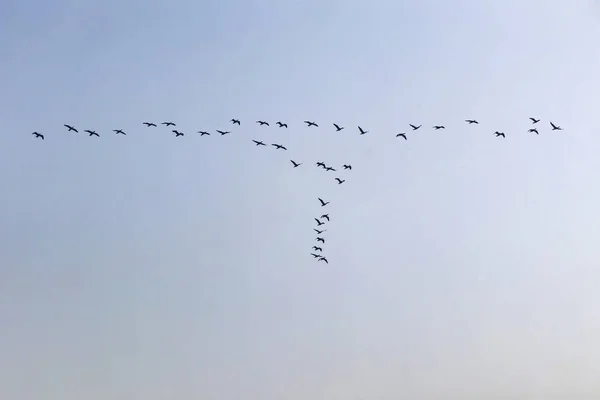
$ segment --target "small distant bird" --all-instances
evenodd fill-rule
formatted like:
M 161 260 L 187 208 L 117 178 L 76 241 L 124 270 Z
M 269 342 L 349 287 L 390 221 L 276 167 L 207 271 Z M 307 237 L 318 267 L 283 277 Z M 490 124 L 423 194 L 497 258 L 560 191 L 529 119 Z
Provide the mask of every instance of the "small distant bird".
M 320 226 L 325 224 L 323 222 L 316 218 L 314 218 L 318 225 L 316 226 Z
M 144 122 L 142 123 L 148 127 L 152 127 L 150 126 L 157 127 L 157 125 L 153 123 L 148 122 Z
M 536 119 L 532 117 L 528 118 L 531 120 L 533 124 L 535 124 L 541 121 L 539 120 L 541 119 Z
M 339 178 L 335 178 L 335 180 L 339 183 L 337 184 L 341 184 L 345 182 L 346 181 Z
M 327 230 L 320 230 L 313 228 L 313 229 L 316 233 L 320 235 L 321 234 Z
M 326 257 L 321 257 L 316 261 L 323 261 L 328 264 L 328 261 Z
M 251 140 L 257 145 L 255 146 L 266 146 L 266 144 L 264 142 L 255 140 Z
M 328 214 L 324 214 L 319 218 L 326 219 L 329 223 L 330 219 Z
M 230 133 L 232 132 L 226 131 L 222 131 L 218 130 L 216 131 L 222 135 L 225 135 Z
M 445 126 L 441 126 L 437 125 L 432 128 L 436 129 L 434 130 L 445 129 Z
M 115 132 L 116 134 L 120 134 L 125 135 L 127 134 L 123 131 L 119 129 L 115 130 L 112 131 Z
M 320 243 L 325 243 L 325 240 L 323 238 L 319 237 L 318 238 L 317 236 L 316 241 L 322 242 Z
M 298 166 L 302 165 L 302 163 L 298 163 L 293 160 L 291 160 L 289 161 L 293 164 L 294 168 L 297 168 Z
M 338 132 L 344 129 L 344 127 L 340 127 L 338 124 L 334 123 L 333 124 L 334 126 Z
M 308 127 L 312 126 L 317 127 L 319 126 L 314 122 L 306 120 L 303 122 L 306 123 Z
M 406 141 L 407 139 L 407 137 L 405 133 L 400 133 L 395 136 L 397 137 L 403 137 Z
M 232 124 L 235 124 L 240 125 L 240 121 L 237 119 L 231 119 Z
M 78 130 L 73 127 L 73 126 L 66 124 L 63 125 L 67 128 L 68 128 L 68 131 L 73 131 L 77 133 L 78 133 Z
M 315 251 L 321 251 L 321 252 L 323 251 L 321 247 L 315 246 L 314 246 L 311 248 Z
M 369 132 L 364 130 L 363 130 L 359 125 L 358 127 L 360 134 L 360 135 L 364 135 L 365 134 Z
M 160 124 L 167 126 L 165 127 L 172 126 L 176 126 L 176 124 L 172 122 L 163 122 Z
M 326 202 L 320 198 L 318 198 L 319 202 L 320 200 L 321 206 L 324 206 L 330 203 L 331 202 Z
M 281 128 L 284 128 L 282 127 L 288 128 L 288 127 L 287 123 L 284 123 L 280 121 L 279 120 L 276 124 Z
M 88 133 L 91 138 L 91 136 L 95 136 L 99 137 L 99 134 L 94 131 L 88 130 L 83 131 L 87 133 Z
M 269 123 L 265 121 L 255 121 L 262 126 L 263 125 L 269 126 Z
M 416 126 L 412 124 L 408 124 L 412 127 L 413 130 L 417 130 L 423 125 Z
M 324 168 L 327 166 L 322 162 L 318 162 L 317 161 L 316 166 Z
M 325 167 L 325 170 L 328 171 L 334 171 L 334 172 L 337 170 L 333 168 L 328 166 L 329 167 Z
M 352 166 L 350 165 L 344 164 L 343 167 L 344 170 L 351 170 L 352 168 Z
M 552 127 L 552 130 L 562 130 L 562 128 L 560 126 L 556 125 L 551 122 L 550 123 Z
M 37 132 L 33 132 L 32 135 L 33 135 L 37 138 L 42 138 L 40 139 L 44 140 L 44 136 L 41 134 Z
M 277 148 L 275 149 L 279 149 L 286 150 L 288 149 L 282 145 L 278 144 L 273 144 L 271 145 Z
M 320 258 L 321 256 L 319 254 L 311 253 L 310 254 L 315 258 L 321 259 Z
M 207 135 L 210 135 L 210 133 L 205 131 L 200 131 L 196 132 L 201 134 L 201 136 Z
M 505 138 L 505 134 L 502 132 L 500 132 L 496 131 L 495 133 L 496 137 L 501 137 Z
M 176 137 L 183 136 L 184 136 L 184 133 L 180 132 L 177 130 L 172 130 L 173 133 L 175 133 Z
M 464 121 L 467 122 L 469 124 L 478 124 L 480 123 L 476 120 L 468 119 Z
M 533 128 L 532 128 L 527 131 L 530 133 L 535 133 L 539 135 L 539 133 L 537 129 Z

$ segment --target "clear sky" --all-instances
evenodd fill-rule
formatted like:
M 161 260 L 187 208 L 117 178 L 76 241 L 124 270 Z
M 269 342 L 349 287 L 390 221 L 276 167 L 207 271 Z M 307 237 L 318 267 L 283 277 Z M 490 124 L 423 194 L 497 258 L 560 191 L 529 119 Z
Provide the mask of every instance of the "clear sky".
M 600 144 L 597 114 L 600 89 L 600 3 L 581 0 L 471 0 L 390 1 L 324 0 L 221 1 L 6 0 L 0 2 L 0 340 L 0 398 L 26 400 L 117 400 L 208 399 L 221 400 L 454 399 L 596 399 L 600 397 L 600 252 L 598 248 Z M 323 248 L 330 264 L 316 263 L 309 254 L 315 242 L 314 219 L 325 209 L 330 215 Z M 177 138 L 166 128 L 144 128 L 145 121 L 174 121 L 185 136 Z M 352 163 L 352 171 L 324 172 L 313 165 L 319 160 L 336 167 Z M 251 138 L 286 145 L 288 152 L 253 146 Z M 541 118 L 539 135 L 528 133 L 531 117 Z M 303 126 L 305 118 L 318 122 L 319 129 Z M 565 128 L 562 132 L 550 131 L 549 120 Z M 290 124 L 287 130 L 272 126 L 278 119 Z M 86 137 L 84 128 L 98 131 L 100 138 Z M 62 124 L 75 125 L 81 133 L 68 132 Z M 258 118 L 271 122 L 271 128 L 257 126 Z M 214 134 L 216 129 L 233 131 L 227 137 Z M 465 124 L 467 117 L 480 120 L 479 126 Z M 232 127 L 230 118 L 240 118 L 242 127 Z M 128 136 L 116 136 L 111 129 L 124 129 Z M 32 131 L 44 133 L 45 140 L 35 140 Z M 506 139 L 493 137 L 496 130 L 506 132 Z M 317 196 L 332 202 L 322 209 Z M 200 137 L 197 130 L 210 130 L 213 135 Z M 294 170 L 289 158 L 304 163 Z M 347 128 L 335 133 L 333 121 Z M 412 133 L 408 123 L 424 125 Z M 370 132 L 358 136 L 358 124 Z M 409 140 L 394 137 L 406 131 Z

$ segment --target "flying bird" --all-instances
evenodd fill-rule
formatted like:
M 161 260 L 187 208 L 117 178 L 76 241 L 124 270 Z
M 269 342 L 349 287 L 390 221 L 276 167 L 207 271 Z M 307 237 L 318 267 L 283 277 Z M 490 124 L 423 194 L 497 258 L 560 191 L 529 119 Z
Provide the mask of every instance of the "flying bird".
M 337 184 L 341 184 L 345 182 L 346 181 L 339 178 L 335 178 L 335 180 L 339 183 Z
M 344 127 L 340 127 L 338 124 L 334 123 L 333 124 L 334 126 L 338 132 L 344 129 Z
M 533 128 L 532 128 L 527 131 L 530 133 L 535 133 L 539 135 L 539 133 L 537 129 Z
M 502 132 L 500 132 L 496 131 L 495 133 L 496 137 L 501 137 L 505 138 L 505 134 Z
M 350 165 L 344 164 L 343 167 L 344 170 L 351 170 L 352 168 L 352 166 Z
M 322 162 L 318 162 L 317 161 L 316 166 L 324 168 L 326 168 L 326 165 Z
M 417 130 L 423 125 L 416 126 L 412 124 L 408 124 L 412 127 L 413 130 Z
M 321 257 L 316 261 L 323 261 L 328 264 L 328 261 L 326 257 Z
M 44 136 L 41 134 L 37 132 L 33 132 L 32 135 L 33 135 L 37 138 L 42 138 L 40 139 L 44 140 Z
M 207 135 L 210 135 L 210 133 L 205 131 L 200 131 L 196 132 L 201 134 L 201 136 Z
M 320 260 L 321 255 L 313 253 L 309 253 L 315 258 L 319 258 Z
M 407 139 L 406 134 L 404 133 L 400 133 L 395 136 L 397 137 L 403 137 L 406 141 Z
M 240 120 L 236 119 L 231 119 L 230 122 L 231 120 L 232 124 L 235 124 L 240 125 Z
M 293 160 L 291 160 L 289 161 L 293 164 L 294 168 L 297 168 L 298 166 L 302 165 L 302 163 L 298 163 Z
M 445 126 L 441 126 L 437 125 L 432 128 L 436 129 L 434 130 L 445 129 Z
M 314 246 L 311 248 L 315 251 L 319 251 L 321 252 L 323 251 L 321 247 L 315 246 Z
M 333 168 L 328 166 L 329 167 L 325 167 L 325 170 L 328 171 L 334 171 L 334 172 L 337 170 Z
M 329 215 L 327 214 L 322 214 L 320 218 L 326 219 L 329 223 L 330 220 Z
M 142 123 L 148 127 L 152 127 L 150 126 L 157 127 L 157 125 L 153 123 L 148 122 L 144 122 Z
M 468 119 L 464 121 L 467 122 L 469 124 L 478 124 L 480 123 L 476 120 Z
M 113 130 L 113 132 L 116 132 L 114 133 L 118 134 L 126 135 L 126 133 L 120 129 L 116 129 L 118 130 Z
M 324 206 L 330 203 L 331 202 L 326 202 L 320 198 L 318 198 L 319 202 L 320 200 L 321 206 Z
M 264 142 L 255 140 L 251 140 L 257 145 L 255 146 L 266 146 L 266 144 Z
M 73 131 L 77 133 L 78 133 L 78 130 L 72 126 L 67 124 L 64 124 L 65 127 L 68 128 L 68 131 Z
M 314 218 L 318 225 L 316 226 L 320 226 L 325 224 L 323 222 L 316 218 Z
M 541 121 L 539 120 L 541 119 L 536 119 L 532 117 L 528 118 L 531 120 L 533 124 L 535 124 Z
M 89 133 L 90 138 L 91 136 L 95 136 L 99 137 L 99 134 L 94 131 L 89 130 L 85 130 L 84 132 Z
M 317 127 L 319 126 L 314 122 L 306 120 L 303 122 L 306 123 L 308 127 L 312 126 Z
M 321 234 L 327 230 L 320 230 L 313 228 L 313 229 L 316 233 L 320 235 Z
M 230 133 L 232 132 L 226 131 L 222 131 L 218 130 L 216 131 L 222 135 L 225 135 Z
M 262 126 L 263 125 L 269 126 L 269 123 L 265 121 L 255 121 Z
M 319 237 L 318 238 L 317 236 L 316 241 L 322 242 L 320 243 L 325 243 L 325 240 L 323 238 Z
M 560 126 L 556 125 L 551 122 L 550 123 L 552 127 L 552 130 L 562 130 L 562 128 Z
M 275 149 L 279 149 L 286 150 L 288 149 L 282 145 L 278 144 L 273 144 L 271 145 L 277 148 Z
M 360 130 L 360 135 L 364 135 L 365 134 L 369 132 L 364 130 L 359 126 L 358 125 L 359 132 Z
M 280 121 L 279 120 L 276 124 L 281 128 L 284 128 L 282 127 L 288 128 L 288 127 L 287 123 L 284 123 Z
M 183 136 L 184 136 L 184 133 L 180 132 L 177 130 L 172 130 L 173 133 L 175 133 L 176 137 Z
M 160 124 L 167 126 L 165 127 L 172 126 L 176 126 L 176 124 L 172 122 L 163 122 Z

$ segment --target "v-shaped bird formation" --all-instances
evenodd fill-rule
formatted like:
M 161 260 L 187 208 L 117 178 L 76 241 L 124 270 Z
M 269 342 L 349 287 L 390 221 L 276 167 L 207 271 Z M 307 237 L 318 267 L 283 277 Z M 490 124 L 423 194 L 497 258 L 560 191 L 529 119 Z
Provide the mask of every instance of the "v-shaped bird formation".
M 323 255 L 326 242 L 324 233 L 328 231 L 324 228 L 330 220 L 330 212 L 322 212 L 320 216 L 314 218 L 317 227 L 313 228 L 316 233 L 315 242 L 310 253 L 317 261 L 329 264 L 327 257 Z M 175 122 L 165 121 L 158 124 L 153 122 L 145 121 L 141 124 L 147 128 L 157 128 L 161 125 L 166 128 L 172 127 L 171 132 L 175 138 L 184 137 L 184 132 L 178 130 Z M 271 147 L 279 151 L 286 151 L 289 149 L 282 143 L 266 143 L 262 140 L 250 139 L 256 147 Z M 540 118 L 528 117 L 531 123 L 529 128 L 523 131 L 528 133 L 541 134 L 537 124 L 541 122 Z M 314 166 L 328 172 L 339 172 L 336 168 L 321 161 L 317 161 Z M 323 210 L 327 210 L 330 202 L 320 197 L 315 200 Z M 302 123 L 308 128 L 314 129 L 320 127 L 317 122 L 305 119 Z M 100 134 L 96 130 L 86 129 L 82 131 L 88 136 L 100 138 Z M 550 131 L 563 131 L 562 127 L 549 120 Z M 413 133 L 423 128 L 423 124 L 416 124 L 410 123 L 408 125 Z M 80 133 L 74 125 L 64 123 L 64 127 L 69 132 Z M 293 159 L 289 159 L 293 169 L 303 166 L 303 162 Z M 463 123 L 467 125 L 481 125 L 477 119 L 465 119 Z M 498 130 L 492 132 L 496 138 L 506 139 L 506 133 Z M 256 124 L 261 127 L 271 127 L 270 122 L 263 120 L 256 120 Z M 332 123 L 333 128 L 337 133 L 347 129 L 337 123 Z M 356 126 L 358 135 L 367 135 L 369 131 L 360 126 Z M 346 179 L 335 175 L 333 180 L 339 185 L 345 184 Z M 45 140 L 45 134 L 35 131 L 31 134 L 37 139 Z M 396 138 L 408 139 L 408 135 L 405 131 L 394 134 Z M 274 123 L 279 128 L 288 128 L 288 122 L 278 121 Z M 112 132 L 117 135 L 127 136 L 127 133 L 122 129 L 113 129 Z M 232 118 L 229 122 L 233 125 L 242 126 L 241 119 Z M 446 125 L 432 125 L 433 131 L 446 130 Z M 199 130 L 195 132 L 200 136 L 211 136 L 210 131 Z M 344 171 L 352 171 L 352 165 L 346 163 L 340 167 Z M 215 130 L 221 137 L 233 133 L 225 130 Z

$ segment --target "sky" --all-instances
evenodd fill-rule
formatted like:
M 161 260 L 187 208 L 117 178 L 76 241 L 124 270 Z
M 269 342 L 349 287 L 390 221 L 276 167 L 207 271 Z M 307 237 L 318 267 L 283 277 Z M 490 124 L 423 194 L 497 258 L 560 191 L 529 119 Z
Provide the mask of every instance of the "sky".
M 598 249 L 600 142 L 596 120 L 600 78 L 600 2 L 583 0 L 433 0 L 423 1 L 259 0 L 181 1 L 5 0 L 0 3 L 0 184 L 0 398 L 25 400 L 170 399 L 248 400 L 435 399 L 596 399 L 600 397 L 600 290 L 600 253 Z M 330 263 L 316 262 L 309 253 L 315 243 L 314 219 L 326 210 L 330 216 L 322 252 Z M 142 121 L 174 121 L 185 136 L 176 138 L 166 127 L 146 128 Z M 287 151 L 255 146 L 250 139 L 286 145 Z M 528 132 L 531 117 L 539 118 L 539 136 Z M 337 168 L 336 172 L 317 169 L 317 160 Z M 97 130 L 99 138 L 85 136 L 84 129 Z M 73 124 L 80 133 L 68 132 L 62 124 Z M 273 126 L 279 120 L 289 123 L 288 130 Z M 306 119 L 318 122 L 318 129 L 303 125 Z M 232 131 L 227 137 L 215 134 L 216 129 Z M 34 139 L 32 131 L 44 133 L 45 140 Z M 551 132 L 549 120 L 564 128 Z M 318 196 L 332 203 L 322 208 Z M 413 133 L 408 124 L 424 125 Z M 346 128 L 336 133 L 333 122 Z M 370 132 L 359 136 L 358 125 Z M 406 131 L 408 141 L 395 136 Z M 303 163 L 294 169 L 289 159 Z

